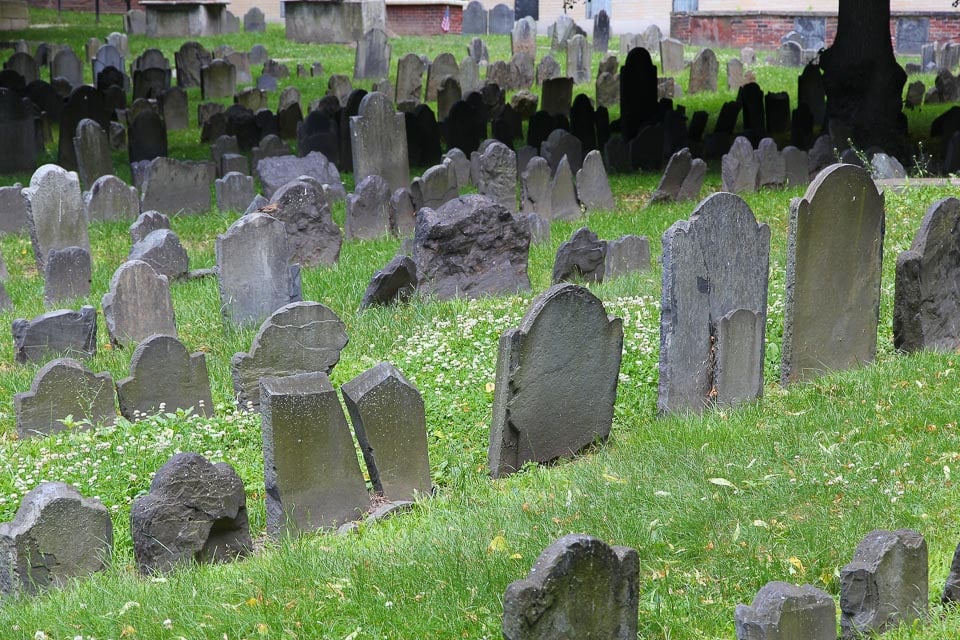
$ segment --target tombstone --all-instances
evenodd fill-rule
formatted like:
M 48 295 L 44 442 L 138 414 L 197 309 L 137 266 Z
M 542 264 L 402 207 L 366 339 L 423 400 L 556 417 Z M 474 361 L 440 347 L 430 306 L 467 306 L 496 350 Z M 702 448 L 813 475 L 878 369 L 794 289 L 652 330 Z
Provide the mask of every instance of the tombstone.
M 123 56 L 117 47 L 107 43 L 99 48 L 92 62 L 94 84 L 99 88 L 106 86 L 101 84 L 100 75 L 106 70 L 111 67 L 119 72 L 121 85 L 125 90 L 128 86 L 127 81 L 123 73 L 126 67 Z
M 562 160 L 565 156 L 573 172 L 579 171 L 582 166 L 583 155 L 580 141 L 577 137 L 562 129 L 555 129 L 541 145 L 541 156 L 547 160 L 554 174 Z
M 409 185 L 409 171 L 406 133 L 403 114 L 396 113 L 388 97 L 382 93 L 374 92 L 365 96 L 360 104 L 358 115 L 350 118 L 350 137 L 352 144 L 354 180 L 358 182 L 370 175 L 381 175 L 389 183 L 391 191 Z
M 922 105 L 926 89 L 925 85 L 922 81 L 918 80 L 909 84 L 905 100 L 905 106 L 910 109 L 914 109 Z
M 255 32 L 262 33 L 266 31 L 266 26 L 265 17 L 262 10 L 258 7 L 252 7 L 243 15 L 243 27 L 245 32 Z
M 237 78 L 236 67 L 222 59 L 216 59 L 200 68 L 201 99 L 210 100 L 232 97 L 236 91 Z
M 415 227 L 415 210 L 411 191 L 405 188 L 402 188 L 394 191 L 390 198 L 389 213 L 390 230 L 393 235 L 404 237 L 412 235 Z
M 530 285 L 527 270 L 529 233 L 524 220 L 485 197 L 477 195 L 468 195 L 451 200 L 437 209 L 424 208 L 418 211 L 413 256 L 420 282 L 418 286 L 427 294 L 433 294 L 442 300 L 457 297 L 475 298 L 480 296 L 528 290 Z
M 586 209 L 587 213 L 600 210 L 612 211 L 616 206 L 599 150 L 593 150 L 588 153 L 584 159 L 582 166 L 576 175 L 577 198 Z
M 459 192 L 457 186 L 456 171 L 451 164 L 436 165 L 427 170 L 421 177 L 413 179 L 410 190 L 415 212 L 424 207 L 436 209 L 457 197 Z
M 566 75 L 573 79 L 574 84 L 581 84 L 588 83 L 591 78 L 591 70 L 592 64 L 591 49 L 585 36 L 577 35 L 570 38 L 566 44 Z
M 59 302 L 76 298 L 86 297 L 90 294 L 92 262 L 89 250 L 78 247 L 67 247 L 60 249 L 53 249 L 48 253 L 44 273 L 44 302 L 49 305 L 53 305 Z
M 477 0 L 471 0 L 463 10 L 462 17 L 462 28 L 461 32 L 463 35 L 474 34 L 486 35 L 487 31 L 488 15 L 482 3 Z
M 168 155 L 167 133 L 165 125 L 160 115 L 152 110 L 141 113 L 134 118 L 129 127 L 128 136 L 128 150 L 130 162 L 150 161 Z
M 24 78 L 25 85 L 39 79 L 39 66 L 34 58 L 30 54 L 23 52 L 16 52 L 5 61 L 3 67 L 4 69 L 13 71 L 19 74 Z
M 15 320 L 12 327 L 15 361 L 21 364 L 28 362 L 40 363 L 46 360 L 53 354 L 63 354 L 85 358 L 96 354 L 96 312 L 93 307 L 85 306 L 78 311 L 73 311 L 66 309 L 45 313 L 30 320 L 22 319 Z
M 606 253 L 603 273 L 606 280 L 630 273 L 650 270 L 650 256 L 649 241 L 646 237 L 633 235 L 626 235 L 606 243 Z
M 350 79 L 346 76 L 341 74 L 332 74 L 328 81 L 328 89 L 326 95 L 336 96 L 340 102 L 341 105 L 345 105 L 347 98 L 353 89 Z
M 829 594 L 810 585 L 796 586 L 783 582 L 774 581 L 766 584 L 758 591 L 751 605 L 737 605 L 734 615 L 737 640 L 777 640 L 791 638 L 802 638 L 810 640 L 835 640 L 837 636 L 836 625 L 836 604 Z
M 779 57 L 778 62 L 781 66 L 790 67 L 797 67 L 803 65 L 803 54 L 801 45 L 795 42 L 789 40 L 782 43 L 778 52 Z
M 111 278 L 109 292 L 103 295 L 102 305 L 105 320 L 112 343 L 119 346 L 130 343 L 138 343 L 152 335 L 158 334 L 176 337 L 177 333 L 168 277 L 158 274 L 146 261 L 132 260 L 121 265 Z
M 512 213 L 517 211 L 517 199 L 516 195 L 517 179 L 517 160 L 514 151 L 500 142 L 494 142 L 486 147 L 479 159 L 479 169 L 476 181 L 478 193 L 489 198 Z
M 592 38 L 593 44 L 593 51 L 604 53 L 608 51 L 611 33 L 609 13 L 602 9 L 594 15 L 593 30 Z
M 454 56 L 449 53 L 440 53 L 429 66 L 427 70 L 427 83 L 425 101 L 430 102 L 436 101 L 439 87 L 444 78 L 448 76 L 452 76 L 459 79 L 459 66 Z
M 373 306 L 384 306 L 396 303 L 406 302 L 414 293 L 417 285 L 416 267 L 411 258 L 407 256 L 396 256 L 385 266 L 374 274 L 362 298 L 360 305 L 361 310 Z
M 598 239 L 597 235 L 586 227 L 582 227 L 575 232 L 569 241 L 561 243 L 556 255 L 553 267 L 551 281 L 553 285 L 565 281 L 579 281 L 595 283 L 603 282 L 606 258 L 607 242 Z
M 519 84 L 516 75 L 516 69 L 506 61 L 498 60 L 488 66 L 486 77 L 487 83 L 492 83 L 507 90 L 513 90 L 519 88 Z
M 786 183 L 786 167 L 784 158 L 777 148 L 776 142 L 771 138 L 764 138 L 760 142 L 755 154 L 758 164 L 758 168 L 756 185 L 758 189 L 767 187 L 774 188 L 782 188 Z
M 561 69 L 559 64 L 552 55 L 548 54 L 543 56 L 537 65 L 536 74 L 536 83 L 541 86 L 548 80 L 556 78 L 560 78 L 562 74 Z
M 414 500 L 419 496 L 428 496 L 431 491 L 431 483 L 426 434 L 426 425 L 423 401 L 417 389 L 390 363 L 381 362 L 343 385 L 341 391 L 375 492 L 389 501 Z
M 822 171 L 810 185 L 803 199 L 791 202 L 786 280 L 787 296 L 785 305 L 781 379 L 782 384 L 809 379 L 824 371 L 841 370 L 872 361 L 875 356 L 879 305 L 882 248 L 884 232 L 884 199 L 865 170 L 851 165 L 833 165 Z M 830 219 L 828 226 L 821 222 Z
M 189 270 L 189 257 L 176 234 L 168 228 L 159 228 L 145 235 L 142 239 L 136 240 L 128 256 L 127 261 L 139 260 L 147 263 L 156 273 L 164 276 L 171 280 L 185 277 Z
M 269 58 L 269 53 L 265 46 L 261 44 L 254 44 L 251 48 L 249 53 L 250 63 L 252 65 L 263 65 Z
M 378 79 L 385 78 L 389 75 L 390 67 L 391 49 L 386 32 L 379 28 L 373 28 L 366 32 L 357 43 L 355 54 L 354 79 Z
M 691 95 L 701 92 L 716 92 L 719 66 L 716 56 L 711 49 L 703 49 L 696 56 L 690 66 L 690 75 L 688 89 L 688 93 Z
M 387 235 L 389 231 L 389 204 L 391 193 L 390 186 L 382 177 L 375 175 L 369 175 L 358 183 L 354 193 L 347 196 L 347 203 L 344 229 L 347 239 L 374 239 Z
M 134 223 L 130 225 L 129 231 L 133 245 L 146 238 L 151 232 L 161 229 L 170 229 L 170 221 L 168 217 L 157 211 L 145 211 L 138 216 Z
M 632 141 L 644 125 L 657 119 L 659 110 L 657 92 L 657 69 L 653 64 L 649 53 L 644 49 L 638 48 L 630 51 L 620 71 L 621 134 L 625 142 Z
M 244 216 L 232 224 L 225 233 L 217 236 L 216 251 L 221 307 L 225 320 L 233 325 L 248 326 L 262 321 L 281 306 L 301 300 L 300 269 L 299 264 L 291 264 L 292 253 L 283 222 L 265 214 L 255 213 Z M 258 261 L 250 261 L 250 255 L 258 256 Z
M 33 174 L 29 187 L 22 190 L 27 210 L 27 216 L 37 269 L 43 271 L 47 254 L 52 250 L 76 246 L 90 251 L 87 223 L 77 173 L 67 171 L 56 165 L 43 165 Z
M 97 122 L 85 117 L 77 126 L 73 142 L 80 181 L 84 187 L 90 188 L 95 181 L 102 176 L 112 174 L 114 170 L 112 161 L 110 145 L 107 133 Z
M 302 157 L 312 152 L 317 151 L 324 155 L 330 162 L 335 163 L 339 162 L 339 129 L 336 121 L 330 118 L 321 111 L 312 111 L 297 129 L 297 144 L 298 154 Z
M 170 70 L 159 68 L 148 68 L 146 69 L 135 69 L 133 73 L 133 99 L 157 99 L 166 90 L 170 87 Z
M 129 47 L 128 38 L 126 34 L 118 32 L 112 32 L 107 37 L 107 41 L 108 45 L 115 47 L 120 55 L 124 57 L 129 56 Z
M 176 453 L 154 475 L 149 492 L 134 499 L 130 510 L 130 524 L 136 564 L 141 574 L 160 574 L 197 563 L 206 564 L 232 561 L 253 552 L 253 543 L 250 537 L 244 485 L 232 466 L 225 462 L 213 464 L 197 453 Z
M 94 374 L 78 361 L 71 358 L 60 358 L 49 362 L 37 371 L 29 391 L 13 394 L 18 438 L 25 439 L 39 435 L 46 436 L 66 430 L 64 420 L 71 417 L 79 429 L 89 425 L 112 426 L 116 415 L 113 381 L 109 373 Z
M 512 30 L 515 20 L 515 10 L 506 5 L 501 3 L 496 5 L 488 11 L 488 32 L 491 34 L 510 34 Z
M 0 144 L 9 151 L 0 155 L 0 173 L 6 174 L 32 171 L 36 169 L 38 149 L 36 140 L 37 130 L 35 118 L 28 101 L 13 91 L 0 88 Z
M 127 420 L 134 421 L 163 411 L 172 412 L 184 411 L 203 416 L 212 416 L 214 412 L 205 358 L 202 352 L 190 354 L 182 343 L 172 336 L 154 335 L 141 342 L 135 350 L 130 363 L 130 376 L 119 381 L 117 385 L 120 412 Z
M 757 178 L 759 170 L 759 160 L 749 140 L 739 135 L 735 140 L 728 153 L 723 156 L 721 169 L 722 185 L 722 190 L 734 193 L 744 193 L 756 191 L 757 186 Z
M 63 78 L 69 82 L 72 87 L 76 87 L 80 86 L 84 83 L 83 74 L 83 64 L 71 48 L 67 47 L 58 51 L 53 58 L 50 64 L 50 76 L 51 80 L 55 78 Z
M 532 58 L 536 58 L 536 45 L 537 27 L 536 20 L 531 17 L 526 17 L 522 18 L 518 18 L 511 28 L 511 54 L 522 52 L 529 54 Z
M 314 180 L 302 176 L 284 185 L 272 194 L 270 216 L 283 222 L 290 251 L 290 262 L 306 266 L 315 266 L 321 264 L 334 264 L 338 261 L 342 239 L 340 229 L 332 219 L 328 197 L 325 190 Z
M 951 353 L 960 346 L 960 327 L 958 323 L 958 309 L 960 301 L 955 285 L 959 264 L 950 257 L 956 255 L 960 229 L 960 200 L 952 197 L 939 200 L 929 207 L 909 250 L 901 253 L 897 259 L 893 322 L 894 346 L 900 350 L 911 352 L 927 349 Z
M 256 164 L 256 173 L 261 182 L 263 194 L 267 197 L 272 197 L 279 188 L 301 176 L 307 176 L 312 178 L 322 185 L 328 186 L 331 193 L 334 197 L 343 197 L 345 194 L 338 170 L 321 153 L 312 152 L 301 158 L 289 155 L 263 157 Z
M 215 181 L 215 188 L 217 207 L 221 212 L 233 210 L 234 211 L 243 211 L 255 195 L 254 177 L 236 172 L 230 172 Z
M 409 53 L 399 59 L 397 68 L 395 100 L 397 104 L 406 101 L 421 102 L 423 95 L 423 75 L 427 66 L 417 54 Z
M 188 101 L 186 92 L 181 87 L 171 87 L 162 93 L 159 100 L 164 122 L 168 131 L 188 129 L 189 125 Z
M 491 475 L 496 478 L 516 472 L 528 461 L 544 463 L 570 455 L 608 436 L 611 426 L 620 364 L 623 335 L 621 319 L 608 316 L 601 301 L 585 288 L 570 283 L 553 286 L 536 297 L 517 328 L 506 331 L 501 337 L 498 357 L 489 456 Z M 569 345 L 576 345 L 581 354 L 573 362 Z
M 21 594 L 35 595 L 48 588 L 64 588 L 75 580 L 108 569 L 113 543 L 112 517 L 98 498 L 84 498 L 77 489 L 65 483 L 44 481 L 24 496 L 13 520 L 0 524 L 0 544 L 5 550 L 6 559 L 0 573 L 0 590 L 6 597 Z
M 189 41 L 183 44 L 175 54 L 175 62 L 177 85 L 184 89 L 201 86 L 201 67 L 210 64 L 213 60 L 211 55 L 199 42 Z
M 172 215 L 204 213 L 210 210 L 210 190 L 216 176 L 215 164 L 210 161 L 182 161 L 167 157 L 158 157 L 152 160 L 145 160 L 131 164 L 134 182 L 141 194 L 141 210 L 155 210 Z
M 28 229 L 28 222 L 25 202 L 21 194 L 22 186 L 19 182 L 7 187 L 0 187 L 0 233 L 20 233 Z
M 871 170 L 875 178 L 884 179 L 903 179 L 907 177 L 906 171 L 901 163 L 894 157 L 890 156 L 885 153 L 875 153 L 871 159 Z
M 684 60 L 684 46 L 682 42 L 674 38 L 665 38 L 660 41 L 659 45 L 662 73 L 667 74 L 682 71 L 685 65 Z
M 651 204 L 662 202 L 673 202 L 678 200 L 678 195 L 684 181 L 690 173 L 692 162 L 691 151 L 687 148 L 683 148 L 673 154 L 669 160 L 659 183 L 650 200 Z
M 896 627 L 927 619 L 928 601 L 928 554 L 926 542 L 921 534 L 908 528 L 894 531 L 873 530 L 857 546 L 853 560 L 842 568 L 840 578 L 841 639 L 849 640 L 871 634 L 879 634 Z
M 739 58 L 733 58 L 729 60 L 728 59 L 726 68 L 727 72 L 727 89 L 730 91 L 738 91 L 744 82 L 744 64 Z
M 437 102 L 437 117 L 442 121 L 446 119 L 453 104 L 462 99 L 462 92 L 458 79 L 448 75 L 443 81 L 438 91 Z
M 792 146 L 787 146 L 782 150 L 781 155 L 784 161 L 785 171 L 786 187 L 805 186 L 809 183 L 808 162 L 807 153 Z
M 695 210 L 689 219 L 676 222 L 663 234 L 663 291 L 661 309 L 661 345 L 658 408 L 661 413 L 701 410 L 713 403 L 728 406 L 760 398 L 763 386 L 764 332 L 766 315 L 770 230 L 766 224 L 758 224 L 746 203 L 738 196 L 721 192 L 707 197 Z
M 577 197 L 573 171 L 569 162 L 568 157 L 564 155 L 561 159 L 556 171 L 550 183 L 550 219 L 569 220 L 578 220 L 582 214 Z
M 549 164 L 541 157 L 537 156 L 532 158 L 521 175 L 521 210 L 528 213 L 535 213 L 548 220 L 553 218 L 551 203 L 551 192 L 550 188 L 551 178 Z
M 463 94 L 480 91 L 482 87 L 480 76 L 480 67 L 470 56 L 466 56 L 461 62 L 459 68 L 459 85 Z M 440 97 L 441 92 L 438 92 L 438 108 Z

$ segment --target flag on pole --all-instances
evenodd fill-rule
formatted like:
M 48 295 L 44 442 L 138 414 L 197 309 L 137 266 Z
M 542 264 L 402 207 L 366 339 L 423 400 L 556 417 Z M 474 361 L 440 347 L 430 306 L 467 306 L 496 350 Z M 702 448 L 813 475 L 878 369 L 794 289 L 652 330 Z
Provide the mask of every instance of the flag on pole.
M 450 10 L 449 5 L 445 11 L 443 18 L 441 20 L 440 27 L 443 32 L 446 33 L 450 31 Z

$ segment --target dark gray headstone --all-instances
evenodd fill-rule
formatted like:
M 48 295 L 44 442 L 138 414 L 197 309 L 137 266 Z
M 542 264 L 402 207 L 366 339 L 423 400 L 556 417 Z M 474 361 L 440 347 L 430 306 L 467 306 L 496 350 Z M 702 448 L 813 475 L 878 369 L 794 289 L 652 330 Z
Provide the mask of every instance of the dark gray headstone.
M 167 216 L 157 211 L 146 211 L 139 215 L 133 224 L 129 228 L 129 232 L 133 243 L 136 244 L 142 240 L 153 231 L 159 229 L 170 229 L 170 221 Z
M 270 211 L 269 215 L 283 222 L 291 252 L 290 261 L 305 266 L 314 266 L 320 264 L 334 264 L 338 261 L 342 239 L 340 230 L 332 218 L 327 194 L 318 182 L 309 178 L 303 178 L 294 180 L 276 190 L 271 199 Z
M 112 551 L 113 539 L 112 521 L 106 508 L 97 498 L 85 498 L 73 487 L 61 482 L 43 482 L 25 495 L 13 520 L 0 524 L 0 546 L 5 560 L 0 571 L 0 591 L 7 597 L 19 594 L 35 594 L 49 588 L 64 588 L 74 580 L 107 569 Z
M 276 190 L 301 176 L 309 176 L 317 181 L 322 185 L 328 185 L 334 194 L 341 197 L 345 195 L 343 184 L 336 168 L 322 153 L 312 152 L 301 158 L 290 155 L 262 157 L 255 165 L 257 174 L 261 182 L 264 196 L 271 198 Z
M 188 129 L 189 121 L 188 101 L 186 92 L 181 87 L 171 87 L 162 93 L 159 100 L 165 124 L 168 131 Z
M 61 77 L 65 79 L 70 83 L 73 88 L 83 84 L 83 64 L 71 48 L 66 47 L 56 53 L 50 65 L 50 75 L 51 79 Z
M 866 171 L 852 165 L 833 165 L 822 171 L 810 185 L 804 197 L 791 203 L 788 244 L 781 378 L 783 384 L 809 379 L 824 371 L 840 370 L 871 362 L 876 352 L 884 223 L 884 198 Z
M 374 274 L 364 294 L 359 309 L 380 305 L 386 305 L 404 302 L 412 296 L 417 286 L 416 266 L 411 258 L 407 256 L 396 256 L 385 266 Z
M 592 150 L 584 158 L 582 168 L 576 173 L 577 198 L 586 209 L 587 213 L 600 210 L 607 211 L 612 211 L 616 206 L 603 163 L 602 156 L 598 150 Z
M 676 222 L 663 235 L 663 290 L 661 307 L 660 372 L 658 407 L 660 412 L 699 411 L 713 402 L 729 405 L 758 398 L 762 392 L 764 320 L 766 316 L 770 231 L 766 224 L 758 224 L 751 210 L 741 198 L 733 194 L 721 192 L 707 197 L 695 210 L 690 219 Z M 724 332 L 735 313 L 741 309 L 760 318 L 752 333 L 746 331 Z M 729 363 L 725 370 L 711 356 L 716 344 L 725 338 Z M 743 329 L 741 322 L 734 322 L 733 330 Z M 741 363 L 740 370 L 731 368 Z
M 607 242 L 604 272 L 604 278 L 608 280 L 621 275 L 635 272 L 646 271 L 650 269 L 650 251 L 648 238 L 644 236 L 626 235 L 614 240 Z
M 440 121 L 446 120 L 452 105 L 462 99 L 463 91 L 458 79 L 448 75 L 441 83 L 438 89 L 437 102 L 437 116 Z
M 567 77 L 556 77 L 549 79 L 543 79 L 540 105 L 540 109 L 551 115 L 569 117 L 570 107 L 572 100 L 574 83 L 572 79 Z
M 515 10 L 506 5 L 501 3 L 494 6 L 488 13 L 488 30 L 490 34 L 510 34 L 512 30 L 515 20 Z
M 177 160 L 169 157 L 159 157 L 152 160 L 144 160 L 131 165 L 135 186 L 141 191 L 141 210 L 155 210 L 171 215 L 204 213 L 210 210 L 211 187 L 216 177 L 216 170 L 213 162 Z
M 452 76 L 459 79 L 459 66 L 453 54 L 444 52 L 438 55 L 429 66 L 427 70 L 427 83 L 425 101 L 430 102 L 437 100 L 437 92 L 443 79 L 448 76 Z
M 390 229 L 391 233 L 397 236 L 404 237 L 412 236 L 415 226 L 415 217 L 416 209 L 414 206 L 412 195 L 409 189 L 402 188 L 393 192 L 390 199 L 389 210 L 389 215 Z
M 135 187 L 130 186 L 114 175 L 103 175 L 94 182 L 89 191 L 83 193 L 84 206 L 88 221 L 131 221 L 136 219 L 140 212 L 140 198 Z
M 87 118 L 80 121 L 73 139 L 79 175 L 83 187 L 88 188 L 101 176 L 113 174 L 114 170 L 112 162 L 110 144 L 107 132 L 94 120 Z
M 260 390 L 267 511 L 267 533 L 274 537 L 289 535 L 293 537 L 319 529 L 335 527 L 357 519 L 369 508 L 370 502 L 348 425 L 336 393 L 325 373 L 317 372 L 281 377 L 266 377 L 260 381 Z
M 352 143 L 354 178 L 357 182 L 370 175 L 378 175 L 384 178 L 390 186 L 391 191 L 408 185 L 410 180 L 406 133 L 404 115 L 396 112 L 388 96 L 378 92 L 372 92 L 364 97 L 360 104 L 358 115 L 350 117 L 350 135 Z
M 771 138 L 763 138 L 759 143 L 755 154 L 758 165 L 757 180 L 757 188 L 767 187 L 780 189 L 786 184 L 786 167 L 784 158 L 778 149 L 775 141 Z
M 39 271 L 44 268 L 47 254 L 52 250 L 76 246 L 90 251 L 87 223 L 77 173 L 67 171 L 56 165 L 50 164 L 41 167 L 33 174 L 29 187 L 23 189 L 22 194 L 26 202 L 27 216 L 36 264 Z
M 23 187 L 19 182 L 7 187 L 0 187 L 0 233 L 20 233 L 28 229 L 28 221 L 25 201 L 21 193 Z
M 797 67 L 803 65 L 803 54 L 801 45 L 793 41 L 787 41 L 781 44 L 779 51 L 779 65 L 789 67 Z
M 599 539 L 581 534 L 569 534 L 557 540 L 544 550 L 525 579 L 511 583 L 504 594 L 502 630 L 505 640 L 546 640 L 552 638 L 602 638 L 612 640 L 628 640 L 636 637 L 639 599 L 639 562 L 636 550 L 628 547 L 612 547 Z
M 546 53 L 537 65 L 535 81 L 539 85 L 543 85 L 545 81 L 561 77 L 562 74 L 560 65 L 552 55 Z
M 462 34 L 478 34 L 485 35 L 487 31 L 488 14 L 482 3 L 477 0 L 471 0 L 463 10 L 462 19 Z
M 737 605 L 734 616 L 737 640 L 835 640 L 837 636 L 836 623 L 836 604 L 828 593 L 809 585 L 798 586 L 776 581 L 767 583 L 757 593 L 751 605 Z
M 17 435 L 22 439 L 40 435 L 49 435 L 66 429 L 63 420 L 69 417 L 81 425 L 113 425 L 116 416 L 115 395 L 112 377 L 107 372 L 96 374 L 85 368 L 79 361 L 69 358 L 60 358 L 47 363 L 36 374 L 31 385 L 30 391 L 14 394 Z
M 567 156 L 563 155 L 550 184 L 550 219 L 569 220 L 577 220 L 583 215 L 577 197 L 574 176 Z
M 602 282 L 604 278 L 607 245 L 607 241 L 599 240 L 597 235 L 585 226 L 575 232 L 569 241 L 562 243 L 558 249 L 554 262 L 551 281 L 555 284 L 565 281 L 580 281 L 598 283 Z
M 688 91 L 690 95 L 701 92 L 709 92 L 713 93 L 717 91 L 719 63 L 714 52 L 710 49 L 703 49 L 696 56 L 691 64 Z
M 18 319 L 13 322 L 12 329 L 16 363 L 41 362 L 56 354 L 65 354 L 81 357 L 89 357 L 96 353 L 96 310 L 90 306 L 84 306 L 78 312 L 66 309 L 45 313 L 29 321 L 25 319 Z
M 871 634 L 879 634 L 903 624 L 926 620 L 928 607 L 928 554 L 926 542 L 921 534 L 908 528 L 894 531 L 880 530 L 871 531 L 858 545 L 852 561 L 841 569 L 840 579 L 841 639 L 851 640 Z
M 793 146 L 786 146 L 781 153 L 784 160 L 786 187 L 806 186 L 809 182 L 808 164 L 809 162 L 808 157 L 806 152 Z
M 146 262 L 139 260 L 130 260 L 119 267 L 111 278 L 109 292 L 104 295 L 102 301 L 103 314 L 111 340 L 116 345 L 140 342 L 152 335 L 159 334 L 177 337 L 177 332 L 168 278 L 158 273 Z
M 375 175 L 369 175 L 357 184 L 355 192 L 347 196 L 347 208 L 344 229 L 347 239 L 373 239 L 387 235 L 390 230 L 389 220 L 390 186 L 382 177 Z
M 229 562 L 253 552 L 253 544 L 250 537 L 243 481 L 227 462 L 212 464 L 197 453 L 178 453 L 169 459 L 155 474 L 148 493 L 135 498 L 131 507 L 130 522 L 136 565 L 142 574 L 164 573 L 195 563 Z
M 672 155 L 668 162 L 657 188 L 651 196 L 651 203 L 676 201 L 682 185 L 690 171 L 692 158 L 689 148 L 684 147 Z
M 427 446 L 426 422 L 423 401 L 417 389 L 391 363 L 381 362 L 343 385 L 341 391 L 375 492 L 389 501 L 414 500 L 419 496 L 428 496 L 432 490 Z
M 411 101 L 419 104 L 423 98 L 423 77 L 427 66 L 421 57 L 411 52 L 398 59 L 395 94 L 395 100 L 397 104 L 406 101 Z
M 117 390 L 121 415 L 132 421 L 160 412 L 192 411 L 196 415 L 213 416 L 214 410 L 204 353 L 199 352 L 190 354 L 182 343 L 172 336 L 154 335 L 141 342 L 133 353 L 130 365 L 130 376 L 117 382 Z
M 222 59 L 216 59 L 201 68 L 201 97 L 205 100 L 211 100 L 232 97 L 236 91 L 237 79 L 236 67 Z
M 592 37 L 594 51 L 602 53 L 606 53 L 608 49 L 611 35 L 610 16 L 606 10 L 602 9 L 594 14 L 593 30 Z
M 589 82 L 591 78 L 592 62 L 592 50 L 586 37 L 581 35 L 576 35 L 567 40 L 566 46 L 566 75 L 573 80 L 574 84 L 584 84 Z
M 728 153 L 723 155 L 721 168 L 722 190 L 733 193 L 744 193 L 756 191 L 760 164 L 752 145 L 746 137 L 738 136 L 735 140 Z
M 480 155 L 476 182 L 479 195 L 486 196 L 511 212 L 517 212 L 517 160 L 515 152 L 508 146 L 500 142 L 493 142 L 487 146 Z
M 602 302 L 585 288 L 571 284 L 555 285 L 535 298 L 517 329 L 509 329 L 501 336 L 498 356 L 489 455 L 491 475 L 496 478 L 516 472 L 528 461 L 545 462 L 570 455 L 599 440 L 605 440 L 611 428 L 621 356 L 623 335 L 621 319 L 608 317 Z
M 266 24 L 265 17 L 262 10 L 258 7 L 252 7 L 243 15 L 243 27 L 245 32 L 259 32 L 261 33 L 266 31 Z
M 355 54 L 354 79 L 383 79 L 388 77 L 390 72 L 391 48 L 386 32 L 379 28 L 374 28 L 367 31 L 357 43 Z
M 425 171 L 423 175 L 413 180 L 410 189 L 415 211 L 425 207 L 437 209 L 458 196 L 457 177 L 457 171 L 455 165 L 451 162 L 433 166 Z
M 170 280 L 185 277 L 189 270 L 189 258 L 177 235 L 168 228 L 159 228 L 150 232 L 141 240 L 135 242 L 127 259 L 128 261 L 137 260 L 145 262 L 149 265 L 159 274 L 165 276 Z
M 583 156 L 581 140 L 568 131 L 561 129 L 557 129 L 550 133 L 546 140 L 541 144 L 540 155 L 548 161 L 552 172 L 556 173 L 562 159 L 566 157 L 572 172 L 578 172 L 582 167 Z
M 218 210 L 223 211 L 243 211 L 255 196 L 254 177 L 237 172 L 230 172 L 215 181 L 215 191 Z
M 92 260 L 89 250 L 79 247 L 66 247 L 62 249 L 53 249 L 47 255 L 44 273 L 44 303 L 50 305 L 54 305 L 60 302 L 76 298 L 86 297 L 90 294 L 92 266 Z

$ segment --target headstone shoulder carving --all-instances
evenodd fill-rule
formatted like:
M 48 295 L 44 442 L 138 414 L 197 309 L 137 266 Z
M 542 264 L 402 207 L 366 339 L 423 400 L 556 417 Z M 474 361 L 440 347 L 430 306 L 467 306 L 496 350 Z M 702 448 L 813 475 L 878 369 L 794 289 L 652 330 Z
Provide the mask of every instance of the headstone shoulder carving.
M 15 394 L 14 403 L 18 437 L 23 438 L 56 433 L 65 429 L 64 420 L 71 416 L 74 422 L 82 427 L 95 424 L 112 425 L 116 416 L 115 395 L 112 377 L 108 372 L 94 374 L 78 361 L 70 358 L 60 358 L 47 363 L 35 375 L 29 391 Z
M 138 345 L 131 359 L 130 376 L 117 382 L 120 414 L 132 421 L 158 412 L 184 410 L 203 416 L 213 416 L 214 410 L 205 358 L 202 352 L 190 354 L 182 343 L 172 336 L 152 335 Z

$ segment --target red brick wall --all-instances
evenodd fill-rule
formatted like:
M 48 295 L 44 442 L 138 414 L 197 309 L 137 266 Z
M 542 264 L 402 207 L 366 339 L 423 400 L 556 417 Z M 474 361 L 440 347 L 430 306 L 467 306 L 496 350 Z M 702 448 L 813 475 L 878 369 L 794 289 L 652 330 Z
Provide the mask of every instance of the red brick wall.
M 449 33 L 460 34 L 462 30 L 462 7 L 458 5 L 444 5 L 440 4 L 422 5 L 386 5 L 386 26 L 388 31 L 400 35 L 435 35 L 444 33 L 440 28 L 441 21 L 446 10 L 450 8 L 450 28 Z
M 727 13 L 715 12 L 681 13 L 673 12 L 671 16 L 671 36 L 689 44 L 736 47 L 753 46 L 779 48 L 781 38 L 794 29 L 795 16 L 800 15 L 807 17 L 826 17 L 826 40 L 828 47 L 836 35 L 837 18 L 835 14 L 812 12 L 797 14 L 782 12 L 751 12 Z M 891 21 L 891 40 L 896 44 L 897 19 L 905 17 L 929 17 L 928 38 L 930 42 L 960 41 L 960 13 L 918 13 L 894 12 Z

